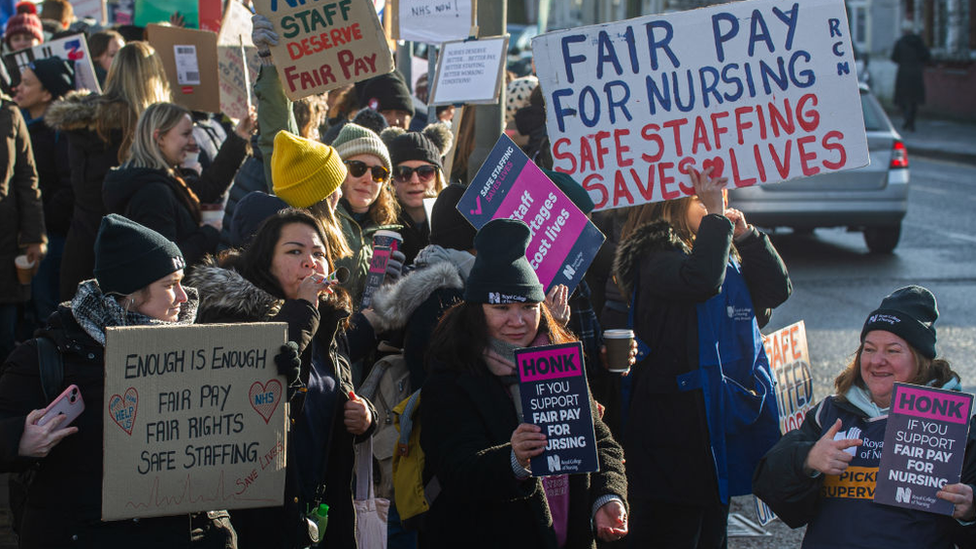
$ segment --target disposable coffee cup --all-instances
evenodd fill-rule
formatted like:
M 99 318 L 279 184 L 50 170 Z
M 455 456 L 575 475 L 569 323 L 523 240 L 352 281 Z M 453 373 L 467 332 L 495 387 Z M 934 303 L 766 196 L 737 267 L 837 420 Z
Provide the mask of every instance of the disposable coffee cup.
M 631 345 L 634 339 L 634 331 L 627 329 L 612 329 L 604 331 L 603 335 L 607 353 L 608 371 L 614 373 L 625 373 L 629 371 L 630 367 L 630 357 Z
M 15 259 L 15 265 L 17 270 L 17 274 L 20 284 L 29 284 L 33 276 L 35 263 L 30 261 L 26 255 L 18 255 Z
M 373 244 L 374 248 L 382 246 L 389 247 L 391 251 L 398 251 L 402 244 L 403 239 L 401 235 L 395 231 L 383 230 L 377 230 L 373 236 Z

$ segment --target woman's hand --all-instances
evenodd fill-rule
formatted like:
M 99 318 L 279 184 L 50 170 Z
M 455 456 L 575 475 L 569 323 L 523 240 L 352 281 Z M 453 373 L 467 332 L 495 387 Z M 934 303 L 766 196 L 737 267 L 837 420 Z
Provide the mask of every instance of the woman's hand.
M 973 490 L 971 485 L 960 483 L 946 485 L 936 494 L 938 498 L 948 501 L 954 504 L 952 517 L 959 520 L 969 522 L 976 520 L 976 509 L 974 506 Z
M 365 433 L 371 424 L 372 420 L 369 408 L 364 400 L 350 390 L 348 395 L 349 399 L 344 406 L 344 423 L 349 433 L 357 436 Z
M 324 275 L 317 273 L 313 273 L 301 281 L 298 290 L 298 298 L 305 300 L 313 305 L 318 306 L 319 296 L 325 293 L 331 293 L 330 283 Z
M 745 215 L 739 210 L 730 208 L 725 210 L 724 215 L 734 224 L 734 239 L 738 240 L 749 231 L 749 226 L 745 219 Z
M 859 446 L 864 442 L 860 439 L 847 439 L 833 440 L 842 427 L 842 421 L 838 418 L 832 427 L 827 430 L 810 451 L 803 466 L 808 472 L 815 471 L 830 475 L 839 475 L 847 469 L 854 456 L 844 451 L 852 447 Z
M 636 359 L 638 352 L 638 346 L 636 340 L 631 340 L 631 342 L 628 363 L 628 367 L 633 367 L 636 363 Z M 605 345 L 602 345 L 600 352 L 600 358 L 601 366 L 606 370 L 610 369 L 608 358 L 607 349 Z M 629 370 L 621 375 L 625 376 L 629 375 Z
M 36 425 L 37 421 L 41 419 L 45 411 L 42 408 L 29 413 L 25 421 L 24 430 L 19 442 L 18 455 L 25 457 L 43 458 L 65 437 L 77 432 L 78 428 L 73 426 L 64 428 L 58 428 L 65 421 L 66 416 L 60 415 L 52 419 L 42 426 Z
M 728 177 L 715 178 L 711 177 L 712 167 L 700 172 L 691 167 L 689 174 L 696 194 L 706 209 L 707 213 L 722 215 L 724 212 L 724 200 L 723 191 L 728 181 Z
M 598 509 L 594 517 L 594 527 L 598 538 L 606 542 L 611 542 L 619 540 L 628 533 L 628 520 L 626 510 L 619 500 L 612 500 Z
M 545 448 L 547 441 L 546 437 L 541 431 L 541 427 L 534 425 L 525 423 L 521 423 L 512 434 L 511 443 L 516 458 L 519 464 L 524 468 L 528 469 L 531 458 L 542 454 Z
M 243 139 L 250 140 L 252 134 L 257 126 L 257 119 L 256 112 L 253 107 L 247 116 L 242 118 L 238 123 L 235 129 L 235 133 Z
M 552 287 L 548 293 L 545 302 L 554 319 L 564 327 L 569 322 L 570 316 L 570 307 L 568 303 L 569 292 L 567 286 L 561 284 Z

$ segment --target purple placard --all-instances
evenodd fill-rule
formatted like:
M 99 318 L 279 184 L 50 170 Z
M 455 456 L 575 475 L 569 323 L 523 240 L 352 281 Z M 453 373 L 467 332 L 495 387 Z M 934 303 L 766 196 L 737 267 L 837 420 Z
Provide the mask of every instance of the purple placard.
M 563 344 L 515 350 L 515 359 L 520 380 L 520 397 L 524 422 L 539 426 L 547 438 L 547 447 L 541 455 L 531 459 L 532 476 L 545 476 L 562 474 L 591 472 L 599 470 L 589 392 L 583 362 L 582 343 L 575 342 Z
M 887 420 L 883 447 L 874 494 L 874 502 L 945 515 L 953 514 L 953 503 L 936 497 L 936 493 L 947 484 L 954 484 L 960 481 L 974 397 L 970 394 L 899 383 L 895 383 L 892 396 L 892 408 Z
M 892 412 L 927 419 L 956 423 L 968 424 L 970 415 L 969 410 L 974 399 L 971 395 L 938 391 L 934 391 L 930 388 L 926 388 L 904 385 L 899 387 L 897 392 L 893 399 Z
M 606 238 L 587 217 L 519 148 L 510 138 L 502 134 L 456 207 L 475 228 L 479 229 L 492 219 L 509 218 L 522 220 L 530 227 L 532 238 L 526 252 L 526 257 L 546 290 L 557 284 L 566 284 L 571 290 L 577 286 Z

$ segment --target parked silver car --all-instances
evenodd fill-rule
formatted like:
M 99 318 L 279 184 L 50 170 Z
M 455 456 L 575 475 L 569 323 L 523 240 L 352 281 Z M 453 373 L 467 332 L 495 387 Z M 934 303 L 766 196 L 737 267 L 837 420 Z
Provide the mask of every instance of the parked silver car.
M 876 99 L 866 87 L 862 85 L 860 95 L 870 155 L 870 165 L 857 169 L 805 178 L 774 184 L 730 190 L 730 205 L 743 211 L 750 223 L 767 228 L 792 227 L 795 232 L 812 232 L 814 228 L 845 226 L 853 230 L 862 230 L 869 251 L 889 254 L 896 246 L 900 237 L 902 220 L 907 212 L 909 169 L 907 151 L 899 135 Z

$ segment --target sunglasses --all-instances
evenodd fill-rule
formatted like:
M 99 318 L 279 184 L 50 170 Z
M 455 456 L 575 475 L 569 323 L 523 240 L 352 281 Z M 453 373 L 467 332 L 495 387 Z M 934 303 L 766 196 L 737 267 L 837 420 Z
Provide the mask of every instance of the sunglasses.
M 388 170 L 382 166 L 369 166 L 361 161 L 349 160 L 344 162 L 352 176 L 357 178 L 363 176 L 368 169 L 371 173 L 373 182 L 382 183 L 388 180 L 389 174 Z
M 399 182 L 407 182 L 411 180 L 414 173 L 416 173 L 420 182 L 425 183 L 429 182 L 436 174 L 438 170 L 437 166 L 429 165 L 424 165 L 413 168 L 401 165 L 396 167 L 394 171 L 394 177 Z

